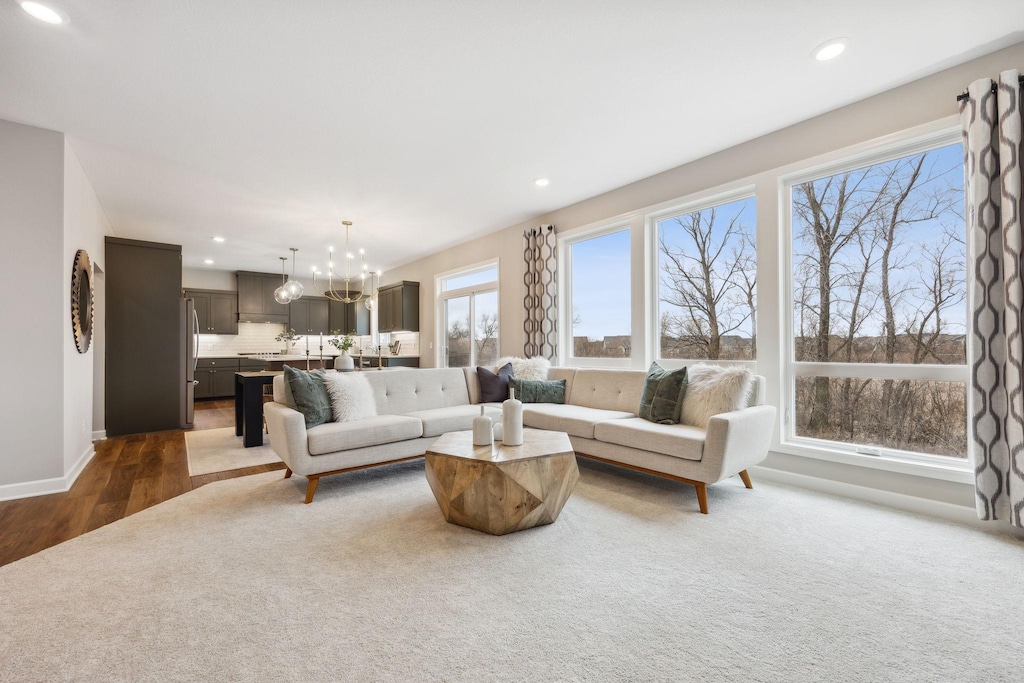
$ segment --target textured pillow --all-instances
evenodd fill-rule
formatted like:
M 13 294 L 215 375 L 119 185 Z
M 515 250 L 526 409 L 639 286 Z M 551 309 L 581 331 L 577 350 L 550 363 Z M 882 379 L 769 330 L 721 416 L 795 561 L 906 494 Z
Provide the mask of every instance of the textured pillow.
M 296 405 L 296 409 L 303 414 L 307 429 L 332 420 L 331 407 L 331 402 L 324 385 L 324 371 L 319 369 L 308 372 L 294 369 L 289 366 L 283 365 L 284 373 Z
M 335 422 L 343 422 L 354 421 L 376 416 L 377 412 L 371 386 L 363 373 L 353 373 L 329 372 L 325 375 L 324 384 L 331 401 L 332 410 Z
M 715 366 L 701 363 L 688 368 L 686 393 L 683 401 L 681 419 L 682 423 L 707 429 L 708 420 L 715 415 L 740 409 L 746 407 L 748 394 L 754 377 L 749 369 L 734 366 L 726 367 Z
M 640 418 L 660 424 L 678 424 L 687 387 L 687 368 L 667 371 L 653 361 L 646 375 L 638 414 Z
M 548 376 L 548 370 L 551 366 L 550 360 L 542 357 L 537 357 L 530 359 L 526 359 L 515 357 L 505 357 L 498 360 L 496 366 L 501 367 L 508 363 L 512 363 L 513 373 L 516 378 L 528 380 L 546 380 Z
M 524 403 L 548 403 L 565 404 L 565 394 L 566 380 L 523 380 L 514 376 L 509 379 L 509 388 L 515 390 L 515 398 Z
M 509 398 L 509 379 L 513 374 L 513 367 L 511 363 L 507 363 L 498 369 L 496 373 L 484 367 L 477 367 L 477 374 L 480 391 L 479 403 L 501 402 Z

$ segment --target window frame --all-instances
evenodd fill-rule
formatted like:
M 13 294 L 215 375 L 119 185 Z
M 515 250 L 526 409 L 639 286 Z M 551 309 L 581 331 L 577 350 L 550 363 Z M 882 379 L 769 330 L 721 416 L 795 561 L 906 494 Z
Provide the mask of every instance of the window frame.
M 660 299 L 659 295 L 660 277 L 660 259 L 658 235 L 658 222 L 667 218 L 703 210 L 746 199 L 753 199 L 755 208 L 754 243 L 758 240 L 756 185 L 750 181 L 739 185 L 730 185 L 728 190 L 716 189 L 685 201 L 644 213 L 644 224 L 646 251 L 644 279 L 649 312 L 647 323 L 647 346 L 645 357 L 667 369 L 675 369 L 699 362 L 709 362 L 717 365 L 747 367 L 753 372 L 757 372 L 757 358 L 746 360 L 714 360 L 693 358 L 685 359 L 665 359 L 661 357 L 659 319 Z M 760 265 L 755 247 L 755 264 Z M 758 292 L 758 302 L 760 302 L 760 286 Z
M 580 357 L 573 356 L 574 342 L 572 323 L 572 248 L 575 244 L 625 231 L 630 237 L 630 270 L 624 286 L 630 287 L 632 278 L 632 221 L 627 217 L 603 222 L 594 227 L 588 227 L 558 236 L 558 288 L 563 300 L 558 312 L 559 336 L 559 364 L 575 367 L 585 367 L 631 369 L 633 365 L 632 355 L 622 358 Z M 632 328 L 633 306 L 632 296 L 630 295 L 629 333 L 631 338 L 635 338 Z
M 501 323 L 500 258 L 495 258 L 435 275 L 435 320 L 440 322 L 435 328 L 436 351 L 435 356 L 436 367 L 448 369 L 447 338 L 445 304 L 447 300 L 469 296 L 470 344 L 470 367 L 476 367 L 475 332 L 475 297 L 479 294 L 495 293 L 497 302 L 498 332 L 496 339 L 497 358 L 501 358 Z M 495 280 L 451 290 L 445 290 L 444 285 L 445 281 L 452 278 L 468 275 L 492 269 L 495 269 Z
M 904 465 L 912 467 L 926 465 L 941 477 L 961 482 L 963 473 L 970 472 L 973 458 L 971 424 L 967 418 L 967 453 L 961 458 L 800 436 L 795 433 L 796 378 L 820 376 L 843 378 L 915 380 L 964 383 L 965 391 L 970 385 L 969 315 L 968 314 L 967 355 L 964 365 L 813 362 L 795 361 L 794 281 L 794 231 L 792 205 L 793 187 L 798 184 L 906 157 L 963 142 L 959 127 L 945 126 L 940 129 L 919 135 L 900 138 L 778 176 L 780 263 L 782 296 L 779 314 L 781 319 L 781 406 L 779 443 L 774 447 L 781 452 L 900 471 Z M 965 244 L 968 251 L 966 263 L 968 290 L 971 276 L 970 242 L 965 231 Z M 971 415 L 970 392 L 967 391 L 966 416 Z M 965 313 L 970 313 L 964 300 Z

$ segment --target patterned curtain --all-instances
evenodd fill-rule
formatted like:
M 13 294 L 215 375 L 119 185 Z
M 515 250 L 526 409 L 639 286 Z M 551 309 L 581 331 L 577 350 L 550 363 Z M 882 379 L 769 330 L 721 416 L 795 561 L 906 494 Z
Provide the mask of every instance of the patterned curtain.
M 964 140 L 969 245 L 974 274 L 969 293 L 973 327 L 970 340 L 972 371 L 971 395 L 977 511 L 982 520 L 1007 520 L 1024 528 L 1024 340 L 1022 336 L 1022 307 L 1024 303 L 1024 284 L 1022 280 L 1022 191 L 1021 168 L 1022 140 L 1021 89 L 1017 70 L 1000 73 L 998 84 L 987 78 L 972 83 L 959 106 Z
M 546 225 L 524 232 L 524 328 L 525 334 L 524 357 L 529 358 L 541 356 L 555 363 L 557 354 L 557 277 L 556 238 L 553 225 Z

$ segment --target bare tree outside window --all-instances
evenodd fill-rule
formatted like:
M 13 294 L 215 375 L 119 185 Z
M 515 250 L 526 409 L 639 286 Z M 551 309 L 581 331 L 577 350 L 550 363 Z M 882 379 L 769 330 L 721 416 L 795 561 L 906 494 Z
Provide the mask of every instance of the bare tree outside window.
M 962 365 L 966 363 L 966 267 L 962 152 L 957 144 L 801 183 L 792 187 L 793 243 L 793 360 L 810 363 Z M 966 458 L 966 417 L 965 386 L 960 382 L 803 376 L 797 379 L 795 426 L 797 435 Z

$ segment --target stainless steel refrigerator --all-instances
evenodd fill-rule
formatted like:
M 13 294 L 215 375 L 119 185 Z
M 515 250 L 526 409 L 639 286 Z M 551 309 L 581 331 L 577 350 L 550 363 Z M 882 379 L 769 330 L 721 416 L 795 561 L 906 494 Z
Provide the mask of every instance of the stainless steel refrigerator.
M 189 428 L 193 426 L 194 420 L 194 411 L 195 389 L 197 382 L 195 378 L 196 371 L 199 340 L 199 323 L 193 299 L 187 298 L 181 300 L 181 328 L 185 337 L 182 344 L 181 375 L 182 386 L 181 415 L 181 428 Z

